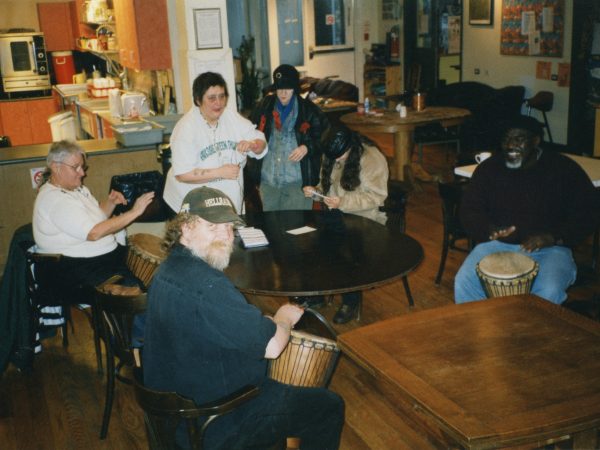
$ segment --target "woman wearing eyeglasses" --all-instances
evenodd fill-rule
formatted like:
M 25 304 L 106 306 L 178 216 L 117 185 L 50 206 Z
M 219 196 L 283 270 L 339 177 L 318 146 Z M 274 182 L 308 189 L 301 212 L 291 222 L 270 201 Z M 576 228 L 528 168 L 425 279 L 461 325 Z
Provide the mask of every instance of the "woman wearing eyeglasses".
M 243 214 L 244 181 L 242 172 L 248 157 L 260 159 L 267 154 L 267 146 L 264 134 L 256 129 L 255 125 L 234 110 L 227 107 L 229 95 L 226 82 L 219 73 L 206 72 L 199 75 L 194 81 L 192 89 L 194 105 L 179 121 L 175 127 L 171 136 L 172 166 L 167 175 L 163 197 L 165 201 L 175 213 L 179 213 L 184 198 L 189 191 L 200 186 L 207 186 L 222 191 L 231 199 L 238 214 Z
M 99 202 L 82 183 L 87 168 L 85 152 L 75 143 L 68 141 L 60 141 L 51 145 L 46 161 L 46 170 L 34 205 L 33 218 L 33 231 L 38 253 L 61 254 L 60 270 L 54 270 L 52 276 L 60 278 L 69 285 L 83 284 L 89 286 L 96 286 L 105 281 L 113 275 L 122 275 L 124 279 L 121 284 L 131 286 L 137 285 L 137 281 L 125 265 L 126 249 L 124 228 L 143 213 L 154 197 L 152 192 L 141 195 L 130 210 L 120 215 L 111 217 L 116 205 L 127 203 L 122 193 L 112 190 L 104 202 Z M 134 293 L 135 290 L 120 289 L 118 293 Z

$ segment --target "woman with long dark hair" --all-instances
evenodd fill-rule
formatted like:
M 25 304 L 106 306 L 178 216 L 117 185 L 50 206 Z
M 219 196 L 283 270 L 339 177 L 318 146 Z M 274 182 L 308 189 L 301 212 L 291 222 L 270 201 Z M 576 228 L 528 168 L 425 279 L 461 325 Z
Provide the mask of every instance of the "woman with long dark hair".
M 321 172 L 321 179 L 318 186 L 306 186 L 304 190 L 305 196 L 323 201 L 328 208 L 365 217 L 385 225 L 387 218 L 386 214 L 378 209 L 383 204 L 388 194 L 387 187 L 389 171 L 385 156 L 374 146 L 362 141 L 357 134 L 344 127 L 340 127 L 331 130 L 326 137 L 323 147 L 324 154 Z M 360 316 L 361 291 L 342 294 L 342 304 L 333 319 L 334 323 L 342 324 Z

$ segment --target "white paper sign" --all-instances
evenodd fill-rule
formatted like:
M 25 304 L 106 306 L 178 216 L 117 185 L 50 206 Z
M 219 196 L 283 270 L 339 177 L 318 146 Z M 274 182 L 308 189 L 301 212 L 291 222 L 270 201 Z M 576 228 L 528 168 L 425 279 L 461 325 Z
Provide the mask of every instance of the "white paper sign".
M 542 31 L 546 33 L 551 33 L 554 29 L 554 7 L 544 7 L 542 11 Z
M 538 30 L 531 32 L 528 36 L 529 55 L 536 55 L 540 53 L 540 48 L 541 34 L 539 30 Z
M 521 28 L 521 35 L 528 35 L 535 31 L 535 11 L 522 11 Z
M 43 172 L 45 171 L 45 167 L 40 167 L 42 168 L 31 168 L 30 171 L 30 176 L 33 190 L 38 188 L 40 183 L 41 183 Z

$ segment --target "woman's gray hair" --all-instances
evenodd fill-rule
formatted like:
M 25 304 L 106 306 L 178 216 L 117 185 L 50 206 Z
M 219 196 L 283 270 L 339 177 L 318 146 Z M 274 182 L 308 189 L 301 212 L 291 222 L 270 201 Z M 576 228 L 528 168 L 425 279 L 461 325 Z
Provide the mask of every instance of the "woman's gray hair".
M 83 149 L 79 145 L 72 141 L 65 140 L 61 140 L 52 144 L 46 159 L 46 164 L 48 169 L 52 163 L 60 162 L 64 162 L 68 157 L 74 154 L 78 154 L 82 155 L 84 164 L 86 161 L 87 155 Z
M 51 172 L 50 166 L 54 163 L 62 163 L 72 155 L 77 154 L 82 155 L 84 166 L 87 158 L 85 151 L 75 142 L 66 140 L 60 140 L 62 141 L 55 142 L 51 144 L 46 160 L 46 168 L 44 171 L 40 185 L 44 184 L 50 178 Z

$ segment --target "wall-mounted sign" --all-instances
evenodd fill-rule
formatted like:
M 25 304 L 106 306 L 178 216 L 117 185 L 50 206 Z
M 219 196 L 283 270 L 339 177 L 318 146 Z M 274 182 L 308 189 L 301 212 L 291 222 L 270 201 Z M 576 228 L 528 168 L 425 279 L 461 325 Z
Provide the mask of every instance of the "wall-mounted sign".
M 222 37 L 220 8 L 207 8 L 205 9 L 194 9 L 194 21 L 196 40 L 196 49 L 217 49 L 223 47 Z
M 45 170 L 44 166 L 39 168 L 31 168 L 30 171 L 30 177 L 33 189 L 37 189 L 39 186 L 42 180 L 43 174 Z

